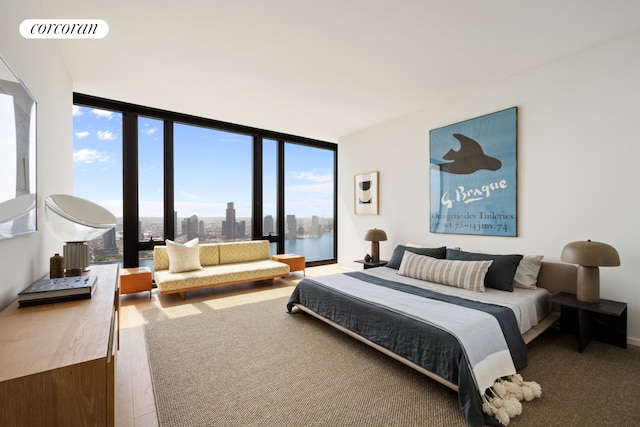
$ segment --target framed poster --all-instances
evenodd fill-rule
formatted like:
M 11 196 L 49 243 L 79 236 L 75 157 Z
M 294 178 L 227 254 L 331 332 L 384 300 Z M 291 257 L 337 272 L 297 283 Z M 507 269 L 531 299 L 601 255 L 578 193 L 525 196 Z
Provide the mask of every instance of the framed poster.
M 378 172 L 373 172 L 355 175 L 354 199 L 355 211 L 355 215 L 378 215 L 379 207 L 378 182 Z
M 503 236 L 517 236 L 516 219 L 516 162 L 517 106 L 505 110 L 436 129 L 430 131 L 430 231 L 436 233 L 469 234 Z

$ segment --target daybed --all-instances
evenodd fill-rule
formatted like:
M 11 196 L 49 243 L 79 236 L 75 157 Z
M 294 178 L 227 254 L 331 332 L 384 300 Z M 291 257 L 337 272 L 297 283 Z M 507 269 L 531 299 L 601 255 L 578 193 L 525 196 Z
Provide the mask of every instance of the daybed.
M 440 382 L 458 393 L 459 404 L 469 425 L 506 424 L 523 409 L 519 400 L 530 400 L 540 395 L 540 386 L 532 382 L 526 382 L 516 373 L 527 365 L 526 344 L 550 326 L 560 316 L 550 308 L 549 297 L 559 292 L 575 292 L 577 269 L 573 265 L 540 261 L 542 257 L 481 254 L 443 248 L 414 248 L 398 246 L 387 266 L 315 278 L 306 278 L 298 283 L 287 305 L 289 312 L 301 311 L 312 315 Z
M 187 291 L 204 288 L 253 281 L 271 280 L 273 284 L 275 278 L 287 276 L 290 271 L 289 265 L 271 260 L 269 250 L 269 241 L 263 240 L 222 243 L 217 244 L 211 243 L 198 244 L 197 238 L 182 245 L 171 241 L 167 239 L 167 246 L 154 246 L 154 252 L 155 274 L 154 279 L 161 294 L 177 293 L 185 300 Z

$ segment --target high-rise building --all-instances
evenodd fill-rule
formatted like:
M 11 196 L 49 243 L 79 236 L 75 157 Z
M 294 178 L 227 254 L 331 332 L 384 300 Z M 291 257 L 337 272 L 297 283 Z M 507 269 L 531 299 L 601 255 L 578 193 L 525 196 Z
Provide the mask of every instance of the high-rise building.
M 193 215 L 189 218 L 184 218 L 182 221 L 182 233 L 185 237 L 187 241 L 199 237 L 200 233 L 199 234 L 200 228 L 200 222 L 197 215 Z
M 244 221 L 237 222 L 235 225 L 236 234 L 235 237 L 236 240 L 240 239 L 244 240 L 246 237 L 246 221 L 242 220 Z
M 226 212 L 226 220 L 222 220 L 222 236 L 223 240 L 233 240 L 244 239 L 246 236 L 246 222 L 242 221 L 239 223 L 236 222 L 236 214 L 234 204 L 234 202 L 228 202 Z
M 310 231 L 310 235 L 315 236 L 319 236 L 321 233 L 320 225 L 318 216 L 313 215 L 315 216 L 312 216 L 312 222 Z
M 292 239 L 296 239 L 297 237 L 297 221 L 295 215 L 287 215 L 287 238 Z
M 117 249 L 116 240 L 116 232 L 115 227 L 109 230 L 105 233 L 103 235 L 103 245 L 104 249 Z
M 275 227 L 274 220 L 272 215 L 268 215 L 264 217 L 263 234 L 264 236 L 268 236 L 276 233 Z

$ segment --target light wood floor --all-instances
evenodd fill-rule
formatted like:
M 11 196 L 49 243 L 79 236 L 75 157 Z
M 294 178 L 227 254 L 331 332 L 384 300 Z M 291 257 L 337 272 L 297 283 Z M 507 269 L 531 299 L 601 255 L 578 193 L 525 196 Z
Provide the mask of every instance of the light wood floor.
M 156 289 L 153 290 L 151 300 L 146 292 L 121 296 L 120 323 L 120 346 L 117 357 L 116 412 L 116 425 L 120 427 L 147 427 L 158 426 L 158 422 L 152 386 L 143 327 L 144 321 L 141 315 L 142 310 L 153 307 L 169 310 L 186 309 L 192 303 L 205 300 L 215 300 L 216 304 L 222 306 L 252 302 L 262 299 L 289 295 L 293 287 L 303 276 L 302 272 L 294 272 L 285 279 L 277 279 L 274 286 L 261 282 L 234 285 L 189 292 L 186 301 L 175 295 L 160 295 Z M 306 274 L 312 276 L 320 276 L 344 271 L 335 264 L 331 265 L 307 268 Z

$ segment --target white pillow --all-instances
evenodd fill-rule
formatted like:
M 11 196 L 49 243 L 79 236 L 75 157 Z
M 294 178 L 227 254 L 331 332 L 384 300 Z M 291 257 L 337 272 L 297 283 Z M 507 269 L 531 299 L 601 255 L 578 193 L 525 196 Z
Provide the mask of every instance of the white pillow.
M 176 273 L 202 269 L 200 262 L 199 252 L 198 237 L 183 244 L 178 243 L 167 239 L 166 242 L 167 251 L 169 258 L 169 272 Z
M 407 247 L 418 248 L 423 248 L 428 247 L 421 244 L 420 244 L 409 242 L 408 242 L 403 245 Z
M 492 260 L 478 261 L 446 260 L 420 255 L 405 251 L 398 273 L 400 275 L 470 290 L 480 292 L 485 292 L 484 280 Z
M 513 281 L 513 288 L 533 289 L 537 289 L 537 279 L 541 265 L 541 262 L 544 256 L 532 255 L 525 255 L 520 262 L 515 273 Z

